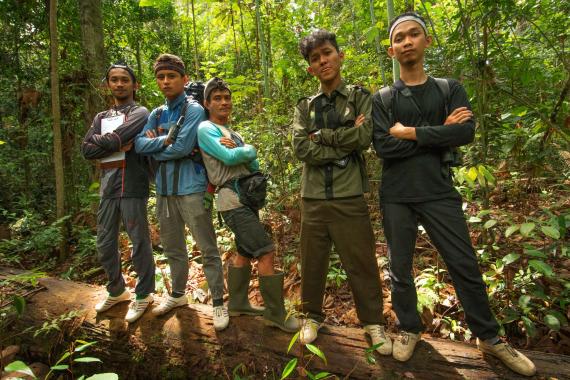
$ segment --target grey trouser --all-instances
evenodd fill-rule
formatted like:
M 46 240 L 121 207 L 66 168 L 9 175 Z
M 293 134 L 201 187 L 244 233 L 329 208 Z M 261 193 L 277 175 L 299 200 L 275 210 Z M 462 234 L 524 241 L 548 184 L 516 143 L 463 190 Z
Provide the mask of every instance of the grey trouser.
M 462 208 L 462 202 L 458 194 L 457 197 L 414 203 L 386 203 L 382 204 L 384 229 L 389 249 L 390 265 L 390 274 L 392 282 L 392 303 L 402 329 L 415 334 L 425 329 L 417 310 L 417 295 L 412 272 L 413 258 L 418 228 L 418 222 L 422 224 L 431 240 L 443 258 L 452 280 L 458 297 L 464 309 L 466 320 L 474 335 L 484 340 L 496 337 L 499 326 L 491 311 L 486 290 L 472 245 Z
M 125 284 L 121 270 L 121 258 L 119 250 L 119 229 L 121 221 L 133 245 L 131 255 L 134 267 L 138 276 L 135 293 L 141 296 L 151 294 L 155 289 L 154 273 L 155 269 L 147 219 L 147 198 L 115 198 L 109 199 L 103 198 L 100 202 L 97 218 L 97 247 L 99 259 L 108 277 L 107 291 L 111 294 L 116 295 L 121 293 L 125 288 Z
M 170 266 L 172 281 L 172 292 L 182 294 L 186 293 L 186 286 L 189 272 L 188 257 L 185 235 L 185 225 L 187 225 L 202 254 L 203 268 L 213 299 L 222 299 L 224 290 L 222 262 L 217 246 L 215 231 L 213 225 L 211 211 L 205 209 L 203 202 L 204 192 L 189 195 L 157 196 L 157 213 L 160 225 L 161 241 Z
M 334 244 L 346 273 L 354 298 L 357 315 L 362 324 L 385 324 L 382 312 L 382 295 L 381 282 L 375 252 L 375 241 L 367 205 L 363 196 L 350 198 L 327 200 L 302 199 L 302 216 L 300 241 L 301 249 L 301 283 L 302 309 L 309 317 L 318 321 L 324 321 L 322 305 L 329 265 L 329 257 L 332 246 Z

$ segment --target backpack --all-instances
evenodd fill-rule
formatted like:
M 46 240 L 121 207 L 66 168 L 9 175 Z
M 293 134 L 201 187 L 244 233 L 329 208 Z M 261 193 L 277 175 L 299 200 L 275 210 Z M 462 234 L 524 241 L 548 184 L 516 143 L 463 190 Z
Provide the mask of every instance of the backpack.
M 239 202 L 255 211 L 257 211 L 264 207 L 266 202 L 268 176 L 259 171 L 253 172 L 228 181 L 221 187 L 229 188 L 236 192 L 238 196 Z
M 385 86 L 378 91 L 383 105 L 387 111 L 391 123 L 394 124 L 394 119 L 392 106 L 395 93 L 399 92 L 406 97 L 412 97 L 411 99 L 420 112 L 419 107 L 413 98 L 411 92 L 401 80 L 397 80 L 393 86 Z M 442 150 L 441 159 L 442 163 L 454 167 L 462 166 L 463 162 L 460 151 L 457 148 L 454 147 Z M 437 87 L 444 99 L 445 113 L 445 119 L 449 115 L 450 93 L 450 88 L 449 81 L 444 78 L 438 78 L 434 77 Z

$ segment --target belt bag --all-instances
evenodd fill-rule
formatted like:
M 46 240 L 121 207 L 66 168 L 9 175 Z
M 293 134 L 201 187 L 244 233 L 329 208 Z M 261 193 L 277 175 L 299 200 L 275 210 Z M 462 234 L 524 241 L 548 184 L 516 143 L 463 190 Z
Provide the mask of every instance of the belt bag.
M 221 187 L 226 187 L 231 189 L 236 192 L 240 203 L 254 210 L 258 210 L 264 207 L 266 202 L 268 176 L 259 171 L 258 171 L 238 177 L 227 182 Z

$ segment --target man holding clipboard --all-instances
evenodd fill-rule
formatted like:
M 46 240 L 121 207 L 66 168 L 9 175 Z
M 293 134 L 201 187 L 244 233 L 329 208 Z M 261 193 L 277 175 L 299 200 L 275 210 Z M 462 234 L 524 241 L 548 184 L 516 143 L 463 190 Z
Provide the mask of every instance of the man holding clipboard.
M 133 147 L 133 139 L 143 129 L 149 114 L 147 109 L 136 104 L 134 100 L 135 92 L 138 86 L 133 70 L 125 64 L 112 64 L 107 71 L 105 79 L 114 99 L 114 104 L 112 108 L 96 115 L 91 126 L 84 139 L 81 149 L 83 155 L 86 159 L 97 160 L 101 169 L 100 178 L 100 190 L 101 200 L 98 211 L 97 226 L 97 246 L 99 259 L 108 277 L 108 297 L 95 306 L 96 312 L 104 312 L 119 302 L 131 301 L 131 293 L 126 289 L 121 270 L 121 258 L 119 250 L 119 228 L 121 221 L 132 243 L 132 261 L 138 276 L 135 289 L 136 297 L 130 306 L 125 319 L 129 322 L 135 322 L 153 301 L 151 293 L 155 291 L 154 272 L 154 264 L 148 226 L 146 205 L 149 194 L 149 182 L 147 165 L 143 157 L 136 153 Z

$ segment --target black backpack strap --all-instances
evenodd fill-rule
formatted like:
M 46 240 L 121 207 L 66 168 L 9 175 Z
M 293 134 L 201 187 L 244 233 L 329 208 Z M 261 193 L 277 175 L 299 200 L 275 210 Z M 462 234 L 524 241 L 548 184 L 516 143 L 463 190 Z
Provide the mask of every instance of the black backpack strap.
M 450 96 L 450 87 L 448 79 L 442 78 L 434 78 L 438 88 L 443 96 L 445 103 L 445 115 L 446 119 L 449 114 Z

